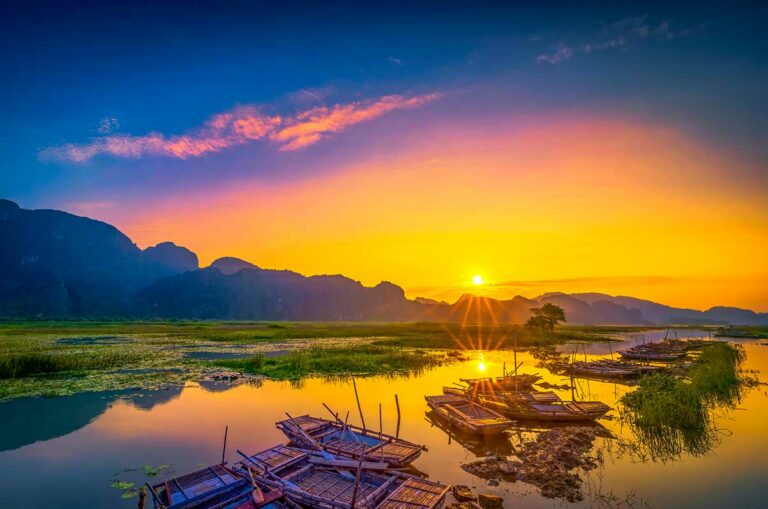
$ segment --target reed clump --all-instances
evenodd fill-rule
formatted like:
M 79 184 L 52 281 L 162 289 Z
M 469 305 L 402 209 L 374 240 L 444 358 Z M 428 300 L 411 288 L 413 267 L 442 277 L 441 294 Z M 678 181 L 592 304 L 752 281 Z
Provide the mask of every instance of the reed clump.
M 331 347 L 315 346 L 293 351 L 285 355 L 270 358 L 266 358 L 261 354 L 244 359 L 226 360 L 217 360 L 212 364 L 253 374 L 258 374 L 277 379 L 293 379 L 316 374 L 325 375 L 401 373 L 421 370 L 448 362 L 449 358 L 443 353 L 438 354 L 421 351 L 367 344 L 350 347 Z
M 704 429 L 708 422 L 708 410 L 718 404 L 735 405 L 740 398 L 744 388 L 749 385 L 750 379 L 740 371 L 740 366 L 746 356 L 741 348 L 727 343 L 718 343 L 705 348 L 696 364 L 690 371 L 686 379 L 679 379 L 666 374 L 654 374 L 644 378 L 635 391 L 624 396 L 622 402 L 631 423 L 637 426 L 647 428 Z
M 98 369 L 106 369 L 123 365 L 126 361 L 126 357 L 111 353 L 104 355 L 67 354 L 34 353 L 24 353 L 0 357 L 0 379 L 13 379 L 39 375 L 46 375 L 64 372 L 83 371 Z

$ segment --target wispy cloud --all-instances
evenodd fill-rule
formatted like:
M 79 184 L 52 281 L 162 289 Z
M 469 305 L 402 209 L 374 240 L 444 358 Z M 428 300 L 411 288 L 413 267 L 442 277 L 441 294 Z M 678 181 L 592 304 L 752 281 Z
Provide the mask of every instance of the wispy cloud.
M 325 106 L 314 107 L 290 116 L 266 114 L 262 108 L 253 105 L 239 106 L 231 110 L 213 115 L 204 124 L 181 135 L 167 135 L 155 132 L 140 136 L 121 134 L 110 134 L 95 138 L 85 144 L 68 144 L 44 149 L 39 155 L 46 160 L 60 160 L 78 163 L 85 162 L 100 154 L 126 158 L 137 158 L 147 156 L 165 156 L 183 159 L 202 156 L 257 141 L 262 141 L 275 144 L 282 151 L 296 150 L 310 145 L 359 123 L 372 120 L 394 110 L 416 108 L 440 98 L 438 93 L 407 97 L 400 95 L 383 96 L 377 99 Z
M 591 41 L 579 44 L 567 44 L 563 42 L 559 42 L 556 48 L 551 52 L 538 55 L 536 61 L 540 63 L 557 64 L 570 59 L 577 54 L 589 54 L 595 52 L 621 48 L 626 49 L 648 39 L 653 39 L 662 41 L 669 40 L 688 35 L 689 30 L 672 31 L 669 21 L 663 20 L 654 23 L 645 15 L 620 19 L 605 26 L 601 32 Z

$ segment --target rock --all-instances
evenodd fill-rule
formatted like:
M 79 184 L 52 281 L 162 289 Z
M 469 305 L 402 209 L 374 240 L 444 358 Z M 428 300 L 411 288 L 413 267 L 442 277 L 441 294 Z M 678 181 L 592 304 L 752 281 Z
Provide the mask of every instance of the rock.
M 497 486 L 500 478 L 506 481 L 523 481 L 537 486 L 544 497 L 565 499 L 571 502 L 583 500 L 581 489 L 582 480 L 574 468 L 586 471 L 596 468 L 600 459 L 589 454 L 593 446 L 596 433 L 592 427 L 574 427 L 559 428 L 539 433 L 536 440 L 524 442 L 517 452 L 518 457 L 491 456 L 461 466 L 465 471 L 484 479 L 488 479 L 488 485 Z
M 454 485 L 452 488 L 452 494 L 459 502 L 474 501 L 478 498 L 474 495 L 469 487 L 464 485 Z
M 479 494 L 479 500 L 480 506 L 484 509 L 503 509 L 503 498 L 495 495 L 487 494 Z

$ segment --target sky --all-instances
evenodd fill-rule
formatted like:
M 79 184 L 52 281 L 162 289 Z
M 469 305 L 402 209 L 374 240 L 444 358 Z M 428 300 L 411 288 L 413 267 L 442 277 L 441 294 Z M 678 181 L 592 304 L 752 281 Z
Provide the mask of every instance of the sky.
M 768 311 L 768 7 L 758 2 L 598 3 L 440 1 L 357 3 L 161 2 L 5 2 L 0 3 L 0 195 L 27 208 L 55 208 L 113 223 L 143 248 L 167 240 L 195 250 L 204 266 L 221 256 L 237 256 L 265 268 L 290 269 L 305 274 L 343 274 L 370 286 L 387 279 L 403 287 L 408 295 L 451 301 L 468 292 L 503 298 L 552 292 L 598 291 L 702 309 L 721 304 Z

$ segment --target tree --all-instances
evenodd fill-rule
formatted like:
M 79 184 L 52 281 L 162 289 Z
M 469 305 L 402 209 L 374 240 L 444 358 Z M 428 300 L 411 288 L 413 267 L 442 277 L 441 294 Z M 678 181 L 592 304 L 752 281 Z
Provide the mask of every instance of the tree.
M 559 306 L 550 303 L 546 303 L 541 308 L 532 308 L 531 311 L 532 315 L 526 323 L 529 328 L 536 329 L 552 333 L 556 325 L 560 322 L 565 322 L 566 321 L 565 311 Z

